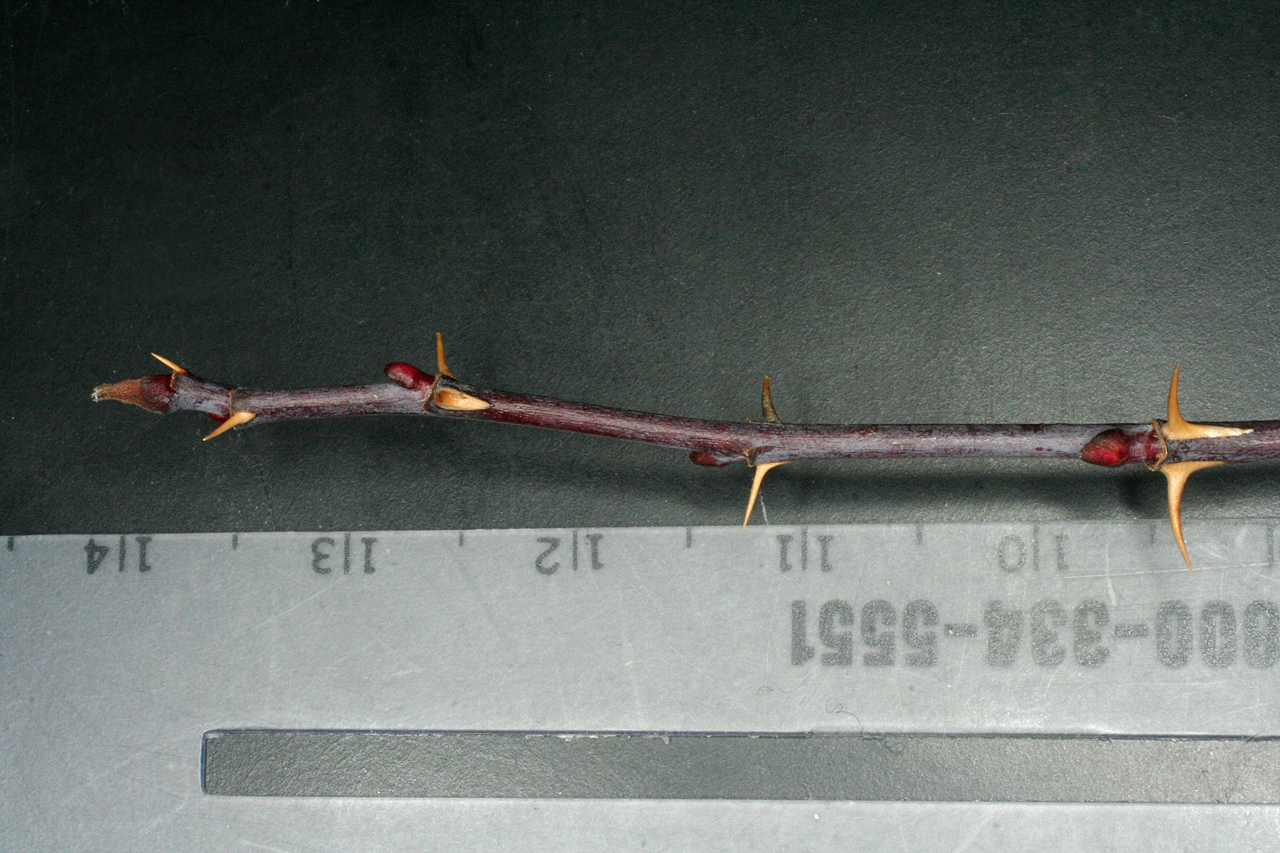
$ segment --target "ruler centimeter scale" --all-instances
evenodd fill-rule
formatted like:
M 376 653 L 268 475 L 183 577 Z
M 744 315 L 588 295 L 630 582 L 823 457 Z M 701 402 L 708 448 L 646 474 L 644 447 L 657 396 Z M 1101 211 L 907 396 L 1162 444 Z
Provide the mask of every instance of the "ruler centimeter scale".
M 613 733 L 1052 735 L 1267 737 L 1280 735 L 1280 590 L 1276 543 L 1280 519 L 1188 523 L 1196 571 L 1187 571 L 1167 530 L 1160 522 L 961 523 L 732 528 L 666 528 L 15 536 L 0 540 L 0 627 L 6 719 L 0 811 L 19 839 L 60 821 L 84 823 L 107 797 L 126 797 L 145 813 L 165 813 L 176 828 L 194 800 L 218 800 L 200 791 L 200 744 L 207 733 L 234 730 L 292 730 Z
M 74 615 L 63 634 L 126 657 L 137 638 L 162 635 L 166 658 L 201 661 L 212 652 L 259 666 L 264 654 L 374 688 L 367 708 L 348 700 L 334 722 L 504 729 L 766 731 L 1088 732 L 1205 734 L 1280 733 L 1280 707 L 1250 699 L 1209 719 L 1198 713 L 1201 699 L 1223 703 L 1230 684 L 1250 687 L 1280 662 L 1280 590 L 1276 583 L 1276 521 L 1199 524 L 1195 573 L 1178 564 L 1158 523 L 873 525 L 739 530 L 728 528 L 205 534 L 9 537 L 1 554 L 11 628 L 38 615 L 46 628 Z M 437 676 L 443 669 L 489 676 L 473 689 L 502 688 L 464 711 Z M 1065 707 L 1054 699 L 1088 682 L 1108 685 L 1108 695 Z M 445 700 L 450 709 L 434 719 L 416 698 L 419 687 Z M 333 661 L 319 650 L 340 635 L 348 647 Z M 379 665 L 393 658 L 401 677 L 387 681 Z M 998 691 L 1004 707 L 993 716 L 987 689 Z M 1143 685 L 1141 698 L 1124 694 L 1123 684 Z M 528 701 L 508 695 L 517 685 L 530 689 Z M 680 702 L 658 701 L 674 689 Z

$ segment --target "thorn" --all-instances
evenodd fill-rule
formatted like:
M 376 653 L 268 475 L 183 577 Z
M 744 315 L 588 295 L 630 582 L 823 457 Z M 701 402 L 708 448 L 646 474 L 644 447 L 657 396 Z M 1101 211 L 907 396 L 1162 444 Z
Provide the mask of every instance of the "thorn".
M 1181 553 L 1189 569 L 1193 569 L 1183 535 L 1180 515 L 1182 494 L 1189 476 L 1197 470 L 1226 463 L 1219 460 L 1190 460 L 1166 464 L 1164 460 L 1168 454 L 1167 440 L 1180 441 L 1209 438 L 1233 437 L 1248 434 L 1254 430 L 1218 425 L 1192 423 L 1185 420 L 1180 411 L 1178 396 L 1180 365 L 1175 365 L 1168 394 L 1166 421 L 1162 425 L 1157 421 L 1152 422 L 1162 446 L 1160 458 L 1152 467 L 1165 475 L 1167 479 L 1168 508 L 1172 531 Z
M 1190 474 L 1203 468 L 1226 464 L 1222 461 L 1210 460 L 1202 461 L 1185 461 L 1163 465 L 1159 470 L 1167 477 L 1169 517 L 1173 534 L 1183 557 L 1189 569 L 1193 569 L 1183 535 L 1180 513 L 1182 493 Z
M 759 464 L 755 466 L 755 472 L 749 498 L 748 505 L 742 526 L 745 529 L 750 519 L 764 477 L 766 473 L 776 467 L 787 463 L 783 462 L 768 462 Z
M 448 368 L 446 364 L 445 352 L 441 333 L 438 332 L 436 344 L 437 364 L 437 373 L 455 380 L 456 378 Z
M 166 358 L 155 353 L 151 353 L 152 356 L 169 368 L 175 373 L 180 374 L 188 374 L 187 370 L 178 365 L 174 362 Z
M 1188 424 L 1181 415 L 1178 397 L 1178 390 L 1180 370 L 1180 364 L 1176 363 L 1173 372 L 1167 398 L 1167 417 L 1165 427 L 1166 436 L 1173 431 L 1182 431 Z
M 477 411 L 489 408 L 491 404 L 477 397 L 453 388 L 439 388 L 434 392 L 432 400 L 437 407 L 450 411 Z
M 782 423 L 774 407 L 771 395 L 770 384 L 770 380 L 768 376 L 763 379 L 762 396 L 762 406 L 764 421 L 770 423 Z
M 1252 432 L 1252 430 L 1208 424 L 1189 423 L 1181 415 L 1178 401 L 1179 365 L 1175 365 L 1168 396 L 1167 420 L 1162 428 L 1163 437 L 1168 440 L 1185 440 L 1201 438 L 1216 438 L 1240 436 Z
M 202 439 L 207 441 L 220 435 L 227 431 L 247 423 L 256 417 L 256 413 L 248 411 L 239 411 L 231 414 L 227 419 L 211 432 Z

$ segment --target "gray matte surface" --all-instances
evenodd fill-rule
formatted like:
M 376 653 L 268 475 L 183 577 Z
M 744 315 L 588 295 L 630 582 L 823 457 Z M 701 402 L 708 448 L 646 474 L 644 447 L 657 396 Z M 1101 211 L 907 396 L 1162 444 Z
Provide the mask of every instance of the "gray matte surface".
M 140 830 L 164 850 L 198 831 L 204 849 L 271 844 L 283 834 L 296 846 L 405 843 L 388 825 L 426 813 L 409 798 L 366 809 L 345 795 L 462 794 L 414 839 L 484 847 L 465 817 L 482 813 L 506 826 L 522 823 L 520 809 L 481 806 L 476 799 L 522 794 L 535 812 L 552 796 L 600 791 L 595 810 L 556 809 L 588 849 L 608 834 L 601 817 L 636 822 L 631 847 L 676 837 L 647 823 L 655 796 L 718 797 L 721 809 L 709 813 L 685 799 L 667 804 L 669 821 L 694 821 L 699 837 L 718 838 L 750 815 L 788 816 L 758 799 L 745 815 L 723 797 L 796 795 L 786 786 L 851 800 L 891 795 L 984 800 L 1020 792 L 1038 799 L 1243 802 L 1269 800 L 1270 746 L 1253 743 L 1277 732 L 1273 677 L 1280 660 L 1274 591 L 1275 522 L 1194 526 L 1202 569 L 1189 574 L 1149 524 L 984 525 L 713 528 L 11 537 L 0 551 L 0 646 L 24 652 L 1 656 L 0 823 L 15 848 L 53 837 L 61 849 L 135 849 Z M 222 729 L 423 730 L 429 726 L 476 733 L 445 742 L 457 759 L 440 766 L 453 788 L 394 788 L 424 768 L 413 736 L 320 736 L 320 750 L 290 750 L 275 741 L 214 744 L 212 791 L 262 792 L 271 786 L 325 781 L 328 807 L 295 831 L 279 819 L 303 811 L 287 797 L 208 796 L 201 792 L 200 743 L 208 731 Z M 1201 837 L 1236 819 L 1261 828 L 1280 820 L 1280 809 L 1255 805 L 1208 813 L 1194 803 L 1165 816 L 1134 809 L 1115 816 L 1117 839 L 1152 836 L 1152 821 Z M 540 778 L 517 741 L 484 732 L 674 732 L 673 751 L 634 741 L 630 750 L 544 752 Z M 797 741 L 746 758 L 716 737 L 679 738 L 679 732 L 758 733 L 764 723 L 772 734 L 840 733 L 796 766 Z M 924 815 L 920 807 L 847 812 L 826 802 L 792 806 L 789 818 L 826 813 L 849 826 L 884 834 Z M 888 613 L 911 595 L 928 595 L 939 613 L 935 625 L 917 611 L 914 640 Z M 1016 813 L 1020 843 L 1066 831 L 1079 810 L 1049 814 L 1033 830 L 1021 820 L 1034 809 Z M 899 750 L 897 737 L 944 728 L 950 732 L 1024 732 L 1035 740 L 931 737 Z M 1115 748 L 1079 733 L 1236 735 L 1204 742 L 1148 738 Z M 996 813 L 973 808 L 957 816 L 968 830 L 929 838 L 960 846 Z M 371 817 L 376 831 L 333 833 L 356 816 Z M 809 604 L 808 626 L 796 627 L 797 600 Z M 876 731 L 890 757 L 859 738 Z M 878 660 L 886 638 L 895 649 L 890 662 Z M 1057 619 L 1034 604 L 1056 601 Z M 1171 602 L 1184 616 L 1158 616 Z M 516 850 L 540 846 L 521 835 Z
M 1142 420 L 1159 415 L 1171 362 L 1182 360 L 1184 412 L 1195 420 L 1280 415 L 1275 369 L 1280 258 L 1279 12 L 1273 3 L 868 4 L 599 6 L 453 3 L 425 6 L 327 2 L 266 5 L 246 15 L 243 4 L 11 4 L 6 10 L 0 297 L 5 307 L 0 444 L 0 528 L 6 533 L 734 524 L 747 473 L 698 469 L 668 451 L 525 431 L 411 420 L 279 425 L 200 445 L 207 424 L 87 403 L 92 384 L 152 372 L 151 349 L 213 378 L 259 386 L 367 382 L 393 358 L 431 364 L 431 334 L 445 331 L 455 373 L 480 384 L 683 414 L 756 417 L 759 376 L 769 373 L 783 418 L 809 421 Z M 456 812 L 369 804 L 338 814 L 319 805 L 238 811 L 261 843 L 307 844 L 282 823 L 315 827 L 339 846 L 368 848 L 368 826 L 411 850 L 425 825 L 485 847 L 624 848 L 631 837 L 744 848 L 829 847 L 852 835 L 904 846 L 1116 846 L 1112 810 L 844 809 L 817 828 L 786 807 L 689 812 L 705 822 L 680 831 L 667 810 L 566 805 L 537 814 L 499 804 Z M 772 474 L 763 499 L 771 522 L 1161 519 L 1164 486 L 1148 473 L 1082 470 L 1080 466 L 966 463 L 794 465 Z M 1280 516 L 1275 464 L 1197 475 L 1184 507 L 1190 517 Z M 1136 849 L 1211 845 L 1238 829 L 1242 848 L 1274 840 L 1274 818 L 1141 811 Z M 103 849 L 79 828 L 49 842 L 65 849 Z M 39 791 L 43 768 L 22 769 L 25 787 Z M 38 813 L 28 837 L 49 838 Z

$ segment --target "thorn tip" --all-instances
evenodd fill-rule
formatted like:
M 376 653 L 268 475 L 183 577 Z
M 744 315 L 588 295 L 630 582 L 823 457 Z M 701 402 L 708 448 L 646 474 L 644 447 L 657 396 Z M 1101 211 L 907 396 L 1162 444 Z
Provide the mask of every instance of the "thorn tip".
M 742 527 L 745 529 L 749 521 L 765 475 L 771 470 L 779 465 L 786 464 L 785 462 L 768 462 L 755 465 L 755 472 L 750 492 L 748 504 Z
M 767 375 L 763 380 L 762 393 L 762 409 L 765 422 L 778 424 L 782 423 L 775 409 L 771 395 L 770 379 Z
M 1190 475 L 1196 471 L 1208 467 L 1224 464 L 1224 462 L 1215 460 L 1198 460 L 1165 464 L 1158 470 L 1165 475 L 1167 482 L 1168 511 L 1173 535 L 1188 568 L 1193 570 L 1183 534 L 1181 518 L 1181 501 L 1184 488 Z
M 1173 440 L 1187 440 L 1201 438 L 1215 438 L 1232 437 L 1250 433 L 1253 430 L 1210 424 L 1190 423 L 1181 414 L 1178 399 L 1179 369 L 1181 365 L 1175 365 L 1168 394 L 1167 418 L 1161 430 L 1164 439 Z
M 207 441 L 220 435 L 232 429 L 247 423 L 256 417 L 256 413 L 248 411 L 238 411 L 231 414 L 227 419 L 201 440 Z
M 437 369 L 438 374 L 454 379 L 457 379 L 448 368 L 446 364 L 444 345 L 441 333 L 437 332 L 436 339 Z
M 178 374 L 188 374 L 187 370 L 178 365 L 174 362 L 162 356 L 155 353 L 151 353 L 152 356 L 174 372 Z

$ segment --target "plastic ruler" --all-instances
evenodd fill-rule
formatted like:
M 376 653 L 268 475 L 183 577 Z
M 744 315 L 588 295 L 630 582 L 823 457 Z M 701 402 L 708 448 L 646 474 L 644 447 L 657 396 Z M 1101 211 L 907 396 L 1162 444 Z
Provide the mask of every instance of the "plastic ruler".
M 1280 790 L 1263 750 L 1280 731 L 1280 591 L 1276 519 L 1186 524 L 1196 571 L 1187 572 L 1163 522 L 925 524 L 788 527 L 72 535 L 0 537 L 0 701 L 0 848 L 103 850 L 596 849 L 670 849 L 708 843 L 731 849 L 825 848 L 859 837 L 864 849 L 999 849 L 1068 837 L 1092 849 L 1211 846 L 1231 837 L 1277 838 Z M 984 764 L 966 769 L 945 753 L 951 736 L 979 737 Z

